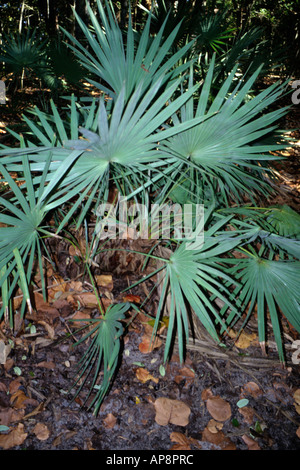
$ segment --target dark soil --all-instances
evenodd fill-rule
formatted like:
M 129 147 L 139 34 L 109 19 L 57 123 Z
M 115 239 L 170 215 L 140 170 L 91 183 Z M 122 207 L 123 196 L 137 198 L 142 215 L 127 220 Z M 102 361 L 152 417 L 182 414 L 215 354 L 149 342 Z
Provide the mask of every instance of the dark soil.
M 146 354 L 139 351 L 142 332 L 142 326 L 128 333 L 124 347 L 121 366 L 109 394 L 105 399 L 97 416 L 81 406 L 84 396 L 89 390 L 87 386 L 79 397 L 73 402 L 74 390 L 68 393 L 73 382 L 76 366 L 86 345 L 73 347 L 74 342 L 72 338 L 62 341 L 41 342 L 33 351 L 31 346 L 36 342 L 36 336 L 23 338 L 11 353 L 13 367 L 7 370 L 1 365 L 0 374 L 0 424 L 4 424 L 5 412 L 12 407 L 25 412 L 18 421 L 9 423 L 10 430 L 21 424 L 26 437 L 22 443 L 13 447 L 14 450 L 149 450 L 153 451 L 174 450 L 247 450 L 251 444 L 262 450 L 300 450 L 299 432 L 300 420 L 296 411 L 294 393 L 299 387 L 299 366 L 291 365 L 289 360 L 287 368 L 283 368 L 276 362 L 276 352 L 270 351 L 269 358 L 263 358 L 258 347 L 252 346 L 250 351 L 246 349 L 246 356 L 240 356 L 237 348 L 220 358 L 213 357 L 208 341 L 206 354 L 197 350 L 197 341 L 193 350 L 189 350 L 184 366 L 195 372 L 190 376 L 179 362 L 175 354 L 166 368 L 166 373 L 162 377 L 159 367 L 162 363 L 163 347 Z M 155 400 L 160 397 L 178 400 L 188 405 L 191 411 L 188 424 L 183 426 L 173 424 L 161 425 L 156 422 Z M 231 416 L 223 422 L 222 430 L 217 434 L 210 434 L 206 429 L 212 418 L 206 405 L 208 391 L 230 404 Z M 19 388 L 29 399 L 20 404 L 20 408 L 11 401 L 10 384 L 19 380 Z M 136 376 L 137 368 L 143 366 L 157 381 L 152 380 L 142 383 Z M 248 382 L 258 384 L 258 394 L 247 393 L 245 387 Z M 42 423 L 47 431 L 45 438 L 35 432 L 37 423 Z M 175 432 L 186 438 L 183 446 L 176 447 L 173 439 L 178 436 Z M 250 401 L 244 409 L 236 405 L 243 396 Z M 21 375 L 16 375 L 14 366 L 20 367 Z M 46 336 L 40 328 L 40 337 Z M 250 416 L 241 413 L 247 409 Z

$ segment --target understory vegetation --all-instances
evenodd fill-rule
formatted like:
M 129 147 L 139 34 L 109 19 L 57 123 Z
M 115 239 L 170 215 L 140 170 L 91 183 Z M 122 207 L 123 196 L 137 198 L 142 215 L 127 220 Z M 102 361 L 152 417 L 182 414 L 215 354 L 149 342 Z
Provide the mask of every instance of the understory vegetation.
M 83 262 L 99 300 L 99 315 L 84 326 L 88 345 L 78 371 L 79 391 L 91 376 L 91 392 L 102 370 L 101 384 L 90 406 L 97 412 L 117 372 L 122 340 L 126 332 L 126 316 L 129 310 L 136 312 L 142 307 L 130 302 L 114 303 L 105 309 L 93 278 L 95 262 L 107 250 L 131 250 L 115 243 L 118 234 L 127 242 L 137 238 L 142 223 L 153 228 L 152 219 L 158 220 L 158 237 L 152 231 L 143 241 L 144 268 L 150 261 L 155 267 L 150 274 L 141 276 L 141 283 L 151 275 L 160 294 L 158 309 L 154 314 L 154 339 L 163 317 L 169 316 L 163 360 L 168 361 L 175 336 L 182 362 L 193 322 L 198 322 L 221 347 L 229 330 L 237 324 L 240 333 L 255 312 L 261 349 L 265 353 L 267 321 L 271 322 L 280 361 L 284 363 L 285 355 L 281 334 L 281 321 L 283 317 L 300 333 L 300 215 L 290 207 L 267 204 L 280 183 L 273 164 L 282 159 L 279 152 L 293 144 L 288 134 L 278 126 L 290 107 L 282 107 L 280 100 L 291 93 L 288 76 L 264 87 L 262 79 L 275 67 L 280 67 L 279 54 L 270 53 L 257 26 L 241 33 L 232 44 L 236 29 L 225 24 L 226 12 L 203 13 L 194 30 L 185 18 L 194 18 L 187 1 L 181 3 L 187 8 L 167 10 L 164 2 L 160 2 L 151 10 L 145 11 L 143 25 L 133 25 L 131 8 L 126 27 L 121 27 L 112 3 L 98 1 L 92 6 L 87 2 L 85 21 L 75 10 L 77 36 L 61 27 L 61 41 L 39 41 L 37 31 L 29 28 L 14 38 L 2 40 L 0 58 L 12 74 L 17 89 L 33 76 L 55 93 L 47 106 L 29 108 L 23 117 L 26 130 L 21 133 L 9 129 L 13 145 L 0 144 L 1 195 L 0 200 L 0 273 L 1 303 L 0 318 L 11 324 L 14 320 L 13 298 L 19 287 L 23 295 L 21 316 L 29 315 L 34 308 L 31 297 L 32 276 L 36 271 L 40 272 L 45 300 L 47 296 L 45 260 L 54 264 L 48 242 L 53 237 L 74 241 L 69 235 L 83 229 L 86 244 Z M 173 208 L 189 207 L 192 237 L 178 237 L 178 218 L 169 216 Z M 155 218 L 152 207 L 164 208 L 170 224 L 168 237 L 163 231 L 165 221 Z M 120 201 L 126 201 L 130 210 L 121 231 Z M 113 226 L 118 226 L 117 234 L 104 231 Z M 78 94 L 69 92 L 74 83 L 78 84 Z M 98 209 L 107 202 L 114 211 Z M 63 62 L 68 64 L 64 76 L 60 73 Z M 199 206 L 204 217 L 196 217 Z M 90 88 L 81 87 L 83 80 Z M 86 89 L 97 91 L 87 95 Z

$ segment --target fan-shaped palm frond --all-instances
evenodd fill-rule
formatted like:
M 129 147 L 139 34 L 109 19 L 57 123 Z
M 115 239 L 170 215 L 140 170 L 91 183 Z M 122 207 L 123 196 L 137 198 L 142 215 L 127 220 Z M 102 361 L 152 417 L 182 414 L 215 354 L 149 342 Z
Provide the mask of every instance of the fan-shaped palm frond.
M 117 22 L 113 8 L 110 2 L 105 1 L 107 15 L 101 1 L 97 0 L 98 10 L 101 25 L 90 5 L 86 6 L 94 29 L 94 35 L 75 12 L 76 18 L 90 47 L 90 51 L 82 44 L 70 35 L 67 31 L 63 30 L 71 42 L 69 46 L 80 60 L 83 66 L 96 78 L 102 82 L 87 78 L 91 83 L 113 97 L 117 97 L 125 85 L 125 101 L 127 101 L 135 89 L 142 84 L 142 90 L 146 91 L 151 84 L 155 83 L 163 77 L 160 86 L 169 86 L 173 78 L 176 78 L 189 67 L 189 63 L 179 64 L 179 60 L 182 59 L 191 46 L 192 42 L 186 45 L 174 54 L 169 54 L 170 49 L 177 32 L 179 25 L 177 25 L 168 37 L 162 43 L 162 39 L 165 23 L 164 23 L 157 35 L 152 40 L 150 34 L 150 15 L 146 23 L 137 45 L 135 43 L 135 37 L 130 14 L 125 44 L 122 32 Z
M 124 329 L 122 323 L 126 312 L 130 306 L 129 302 L 124 304 L 117 304 L 110 306 L 102 317 L 98 318 L 90 319 L 88 323 L 84 328 L 89 327 L 89 331 L 76 343 L 76 346 L 83 342 L 90 341 L 87 349 L 80 361 L 76 380 L 73 387 L 81 380 L 81 384 L 76 392 L 75 397 L 79 394 L 90 375 L 94 374 L 93 380 L 90 386 L 90 390 L 85 399 L 85 404 L 93 392 L 95 392 L 94 396 L 88 406 L 90 408 L 94 407 L 94 414 L 97 414 L 104 397 L 112 383 L 116 370 L 118 364 L 121 345 L 121 339 Z M 103 369 L 102 384 L 97 383 L 102 367 Z
M 238 280 L 243 285 L 234 292 L 247 310 L 246 323 L 254 308 L 257 307 L 257 315 L 259 339 L 263 349 L 265 347 L 266 335 L 266 315 L 269 314 L 272 325 L 279 356 L 280 360 L 284 362 L 284 353 L 282 344 L 281 331 L 279 317 L 279 309 L 299 333 L 300 331 L 300 294 L 299 290 L 300 276 L 300 262 L 287 260 L 273 260 L 265 259 L 257 254 L 244 249 L 242 252 L 248 256 L 242 259 L 231 261 L 235 265 L 229 270 L 229 274 Z
M 37 38 L 36 31 L 28 29 L 27 32 L 15 35 L 8 35 L 4 37 L 0 46 L 0 61 L 5 62 L 8 68 L 8 71 L 13 73 L 13 78 L 22 78 L 24 72 L 27 76 L 33 73 L 40 77 L 47 69 L 47 59 L 45 51 L 46 40 L 42 41 Z
M 227 329 L 226 319 L 221 316 L 213 299 L 218 298 L 233 312 L 238 313 L 234 298 L 230 292 L 229 286 L 234 288 L 235 280 L 228 275 L 225 268 L 227 259 L 224 255 L 238 245 L 240 241 L 235 234 L 220 230 L 232 217 L 223 217 L 204 231 L 203 238 L 200 236 L 203 225 L 203 221 L 200 222 L 195 231 L 196 237 L 193 241 L 184 241 L 180 243 L 168 259 L 164 260 L 164 267 L 159 269 L 163 275 L 160 289 L 161 295 L 154 326 L 154 334 L 156 334 L 161 315 L 165 308 L 166 302 L 169 295 L 168 307 L 169 321 L 164 357 L 167 361 L 175 332 L 177 332 L 180 359 L 183 360 L 184 352 L 184 345 L 189 336 L 189 318 L 192 310 L 210 335 L 220 344 L 219 333 Z M 228 287 L 224 286 L 228 282 Z
M 37 258 L 43 282 L 41 240 L 45 235 L 52 236 L 43 223 L 49 210 L 48 203 L 53 203 L 53 195 L 51 191 L 56 184 L 46 185 L 47 175 L 51 159 L 51 153 L 49 153 L 38 185 L 35 184 L 26 155 L 22 160 L 22 173 L 20 177 L 23 181 L 20 188 L 2 163 L 0 166 L 0 172 L 9 195 L 14 195 L 9 198 L 4 195 L 0 198 L 0 203 L 2 207 L 0 215 L 0 270 L 1 274 L 0 287 L 2 291 L 3 305 L 0 313 L 7 312 L 9 302 L 18 283 L 23 291 L 24 299 L 22 310 L 24 313 L 25 300 L 31 310 L 28 287 L 32 274 L 34 264 Z M 58 173 L 62 176 L 62 172 Z
M 217 180 L 217 187 L 214 191 L 239 199 L 242 193 L 265 192 L 267 195 L 270 191 L 270 186 L 263 176 L 270 171 L 267 161 L 275 158 L 269 152 L 278 147 L 283 148 L 287 145 L 280 145 L 276 142 L 264 144 L 263 139 L 275 130 L 274 124 L 286 113 L 287 109 L 281 109 L 266 113 L 266 109 L 283 93 L 284 85 L 277 83 L 267 88 L 248 102 L 246 96 L 259 74 L 260 68 L 244 83 L 240 82 L 234 90 L 232 87 L 237 65 L 225 81 L 214 99 L 210 101 L 210 93 L 213 76 L 214 63 L 213 59 L 203 85 L 195 112 L 193 96 L 183 107 L 180 116 L 174 115 L 173 120 L 175 125 L 207 113 L 216 113 L 212 118 L 161 143 L 162 147 L 172 155 L 186 162 L 185 168 L 197 166 L 203 180 L 210 184 Z M 189 81 L 192 86 L 192 74 Z M 183 165 L 180 169 L 182 175 Z

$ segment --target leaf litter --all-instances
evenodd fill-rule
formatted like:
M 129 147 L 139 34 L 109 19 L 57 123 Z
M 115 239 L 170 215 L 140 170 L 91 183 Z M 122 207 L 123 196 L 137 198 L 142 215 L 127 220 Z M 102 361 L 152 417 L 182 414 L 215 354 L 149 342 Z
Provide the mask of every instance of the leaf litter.
M 98 416 L 82 407 L 83 399 L 80 395 L 72 401 L 73 391 L 69 391 L 74 379 L 74 371 L 86 346 L 82 344 L 74 349 L 74 342 L 79 339 L 82 321 L 94 317 L 97 311 L 97 300 L 93 292 L 83 281 L 61 282 L 60 278 L 46 303 L 38 294 L 34 315 L 17 325 L 17 331 L 11 331 L 3 322 L 1 326 L 2 362 L 0 373 L 0 449 L 37 449 L 154 450 L 199 450 L 300 449 L 300 397 L 297 366 L 290 361 L 285 370 L 274 361 L 263 358 L 260 367 L 243 365 L 244 352 L 249 350 L 248 360 L 251 354 L 261 355 L 259 346 L 251 341 L 248 348 L 235 346 L 235 362 L 225 354 L 215 358 L 207 344 L 206 353 L 188 348 L 185 364 L 181 364 L 175 351 L 169 363 L 163 366 L 163 335 L 166 325 L 161 325 L 161 337 L 151 344 L 152 326 L 145 314 L 140 314 L 129 322 L 120 368 L 110 391 L 101 406 Z M 102 297 L 107 307 L 119 294 L 114 292 L 114 279 L 110 276 L 98 278 L 111 297 Z M 143 297 L 142 292 L 137 292 L 130 298 L 140 304 Z M 20 369 L 20 375 L 16 375 L 16 368 Z M 241 400 L 248 400 L 242 407 Z

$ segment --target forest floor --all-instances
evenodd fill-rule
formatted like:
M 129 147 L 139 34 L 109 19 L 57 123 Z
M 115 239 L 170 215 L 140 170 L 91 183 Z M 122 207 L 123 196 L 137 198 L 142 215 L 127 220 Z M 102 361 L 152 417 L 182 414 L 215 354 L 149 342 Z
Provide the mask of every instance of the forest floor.
M 82 392 L 73 400 L 76 388 L 70 388 L 73 384 L 77 365 L 86 347 L 85 343 L 75 346 L 76 341 L 82 336 L 68 319 L 91 318 L 97 308 L 96 298 L 86 277 L 82 276 L 78 255 L 72 246 L 60 241 L 55 248 L 58 271 L 54 272 L 49 268 L 49 300 L 45 303 L 38 288 L 34 293 L 36 309 L 34 315 L 19 323 L 17 314 L 13 331 L 2 322 L 0 332 L 0 450 L 89 450 L 116 451 L 183 451 L 194 452 L 201 450 L 300 450 L 300 393 L 298 353 L 294 348 L 299 336 L 283 318 L 283 335 L 287 359 L 285 367 L 279 364 L 271 329 L 269 325 L 267 356 L 263 355 L 258 343 L 255 316 L 247 326 L 238 341 L 233 344 L 230 337 L 228 349 L 221 349 L 199 330 L 197 338 L 188 343 L 185 364 L 180 364 L 175 348 L 171 361 L 163 368 L 164 330 L 153 348 L 148 349 L 151 326 L 142 312 L 130 323 L 130 312 L 127 319 L 130 324 L 124 342 L 119 371 L 96 417 L 84 405 L 84 397 L 89 391 L 88 384 L 84 385 Z M 104 272 L 98 276 L 98 285 L 108 303 L 130 297 L 138 306 L 152 286 L 144 283 L 124 294 L 124 289 L 140 277 L 133 259 L 126 257 L 118 260 L 120 269 Z M 286 151 L 287 160 L 277 168 L 283 182 L 272 203 L 288 204 L 300 213 L 300 132 L 294 130 L 295 146 Z M 284 123 L 285 129 L 300 128 L 300 106 L 294 106 Z M 14 113 L 0 117 L 0 142 L 6 143 L 6 128 L 15 117 Z M 153 313 L 158 301 L 154 296 L 152 300 Z

